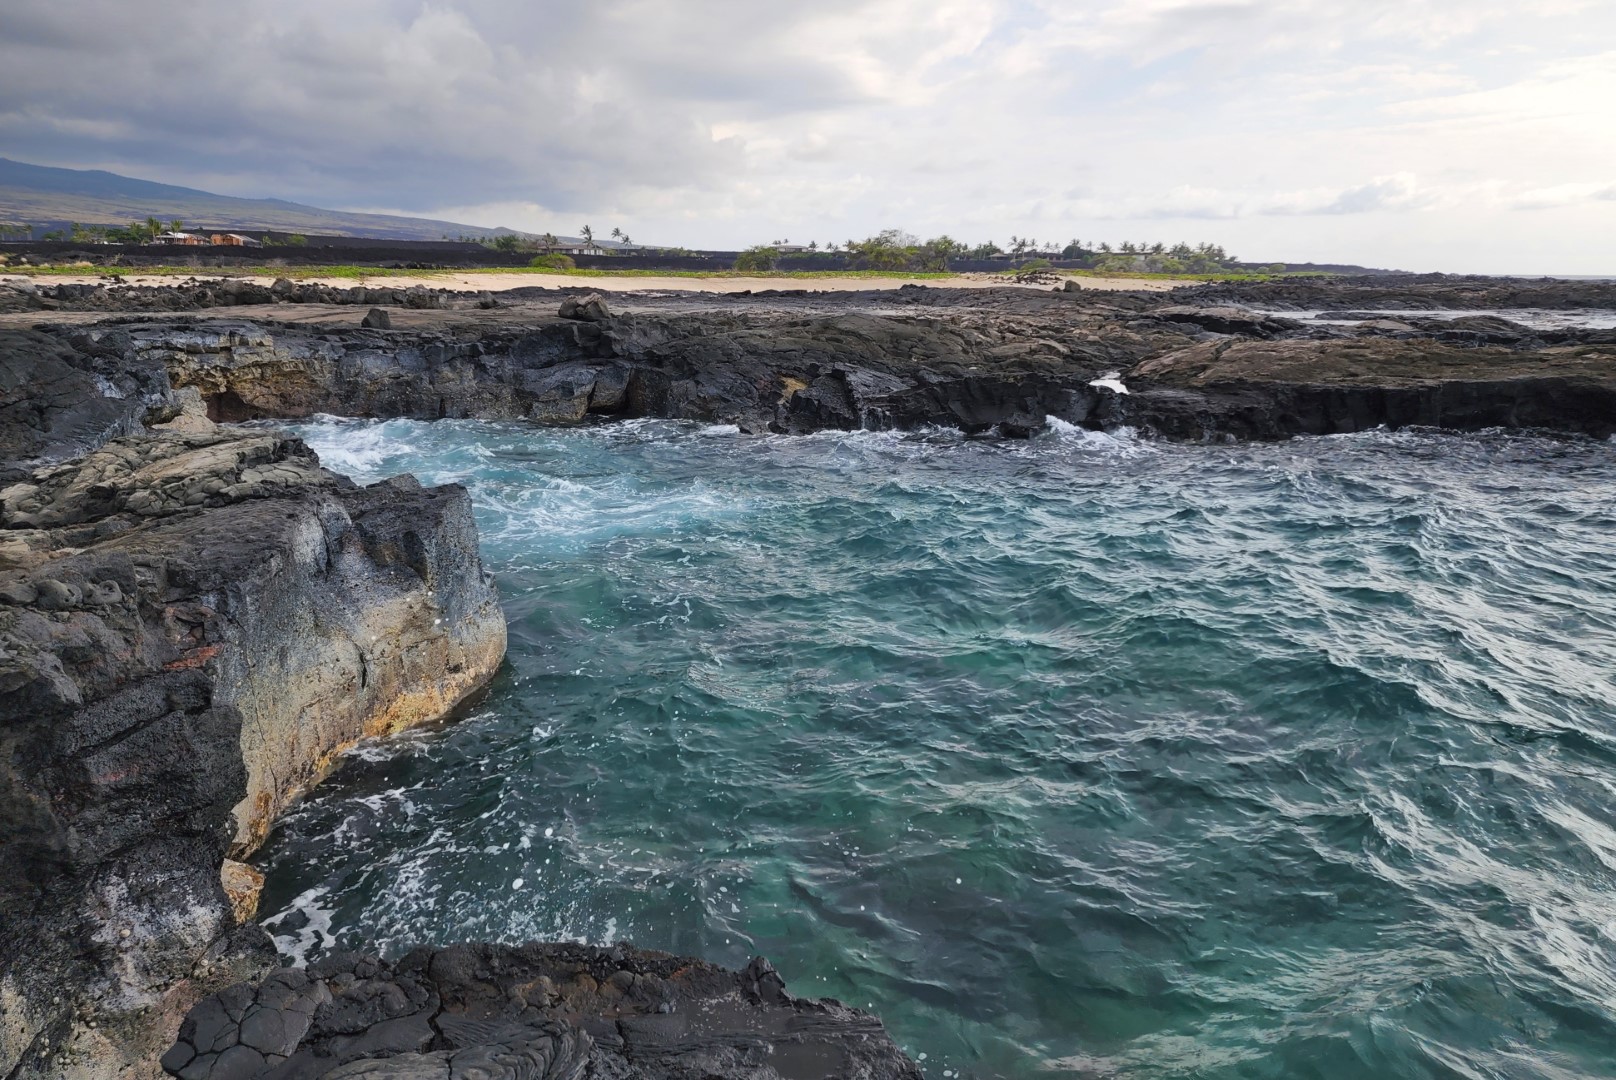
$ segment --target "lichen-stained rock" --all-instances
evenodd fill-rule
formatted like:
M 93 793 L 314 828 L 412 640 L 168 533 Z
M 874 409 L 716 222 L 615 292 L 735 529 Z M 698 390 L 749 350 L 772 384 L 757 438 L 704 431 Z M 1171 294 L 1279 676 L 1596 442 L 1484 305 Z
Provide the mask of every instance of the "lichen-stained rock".
M 113 1075 L 135 1061 L 151 1067 L 183 1009 L 218 980 L 259 970 L 269 954 L 262 930 L 239 926 L 252 890 L 230 892 L 220 875 L 225 856 L 252 850 L 277 813 L 331 768 L 339 753 L 358 739 L 442 717 L 490 676 L 504 655 L 505 627 L 494 590 L 479 561 L 469 499 L 458 486 L 425 489 L 408 477 L 363 488 L 325 471 L 301 441 L 264 430 L 120 437 L 73 462 L 36 469 L 0 494 L 0 598 L 0 951 L 0 1075 L 58 1076 L 61 1055 L 80 1045 L 88 1075 Z M 98 1027 L 70 1027 L 71 1009 L 91 1007 Z
M 231 859 L 225 859 L 221 868 L 221 883 L 223 887 L 236 923 L 244 924 L 252 920 L 257 911 L 259 899 L 265 879 L 262 873 L 248 864 Z
M 699 961 L 620 945 L 610 949 L 570 944 L 533 944 L 522 946 L 469 945 L 418 950 L 391 964 L 355 954 L 338 954 L 299 970 L 278 971 L 257 985 L 234 985 L 195 1006 L 160 1063 L 180 1080 L 248 1080 L 272 1077 L 470 1080 L 573 1080 L 585 1076 L 648 1080 L 700 1077 L 716 1080 L 919 1080 L 922 1072 L 892 1041 L 877 1018 L 834 1001 L 795 998 L 766 959 L 758 958 L 740 973 Z

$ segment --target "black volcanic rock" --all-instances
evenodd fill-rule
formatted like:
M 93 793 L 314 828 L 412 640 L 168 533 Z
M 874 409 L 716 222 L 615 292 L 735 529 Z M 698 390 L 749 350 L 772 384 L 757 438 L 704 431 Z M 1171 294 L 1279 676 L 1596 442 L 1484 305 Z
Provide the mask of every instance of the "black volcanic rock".
M 255 985 L 238 984 L 203 1000 L 190 1012 L 161 1064 L 181 1080 L 253 1080 L 257 1078 L 509 1078 L 513 1080 L 572 1080 L 582 1076 L 651 1080 L 700 1077 L 706 1080 L 820 1080 L 831 1077 L 885 1080 L 920 1080 L 921 1070 L 895 1046 L 876 1017 L 833 1001 L 795 998 L 766 959 L 757 958 L 742 972 L 624 945 L 608 949 L 569 944 L 531 944 L 522 946 L 469 945 L 418 950 L 391 964 L 356 954 L 339 954 L 299 970 L 281 970 Z
M 84 351 L 74 347 L 69 337 L 48 336 L 31 331 L 0 329 L 0 485 L 16 475 L 21 467 L 62 461 L 91 450 L 113 436 L 140 431 L 149 410 L 166 399 L 168 388 L 162 369 L 116 350 Z M 109 355 L 117 357 L 113 363 L 105 363 Z

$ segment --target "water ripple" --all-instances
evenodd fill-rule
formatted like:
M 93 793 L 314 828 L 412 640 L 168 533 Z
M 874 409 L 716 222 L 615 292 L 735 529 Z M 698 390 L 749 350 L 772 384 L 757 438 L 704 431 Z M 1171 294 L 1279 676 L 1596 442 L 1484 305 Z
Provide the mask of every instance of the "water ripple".
M 511 659 L 478 710 L 454 725 L 360 748 L 346 769 L 290 814 L 265 850 L 267 926 L 301 957 L 351 943 L 617 936 L 738 965 L 756 950 L 772 956 L 796 989 L 874 1007 L 932 1075 L 1173 1078 L 1587 1077 L 1616 1069 L 1616 444 L 1399 431 L 1256 446 L 1180 447 L 1057 426 L 1028 443 L 982 443 L 941 431 L 776 438 L 653 420 L 565 430 L 467 422 L 322 420 L 298 428 L 330 465 L 368 481 L 400 471 L 469 485 L 511 622 Z

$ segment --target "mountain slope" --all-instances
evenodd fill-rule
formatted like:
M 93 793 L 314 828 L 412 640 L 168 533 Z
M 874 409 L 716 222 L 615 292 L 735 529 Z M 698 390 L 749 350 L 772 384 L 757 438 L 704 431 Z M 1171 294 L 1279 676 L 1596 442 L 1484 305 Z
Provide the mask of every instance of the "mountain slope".
M 244 199 L 128 177 L 105 171 L 46 167 L 0 158 L 0 220 L 53 226 L 68 222 L 99 225 L 123 224 L 152 216 L 166 221 L 177 218 L 196 228 L 263 229 L 314 234 L 424 240 L 465 235 L 480 236 L 511 232 L 451 222 L 399 216 L 333 211 L 277 199 Z

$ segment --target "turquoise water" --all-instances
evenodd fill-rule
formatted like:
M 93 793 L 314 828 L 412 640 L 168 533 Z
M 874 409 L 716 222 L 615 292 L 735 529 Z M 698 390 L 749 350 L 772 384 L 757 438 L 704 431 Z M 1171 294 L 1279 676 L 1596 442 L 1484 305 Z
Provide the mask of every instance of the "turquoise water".
M 973 442 L 945 433 L 747 437 L 728 429 L 650 420 L 568 431 L 512 424 L 320 421 L 298 427 L 331 466 L 366 481 L 402 471 L 469 484 L 511 625 L 509 662 L 489 693 L 457 725 L 370 745 L 286 819 L 262 854 L 267 920 L 285 949 L 307 958 L 335 945 L 556 937 L 633 942 L 739 965 L 756 952 L 773 958 L 794 991 L 873 1007 L 932 1077 L 1586 1077 L 1616 1072 L 1616 444 L 1376 433 L 1263 446 L 1183 447 L 1060 430 L 1026 443 Z

